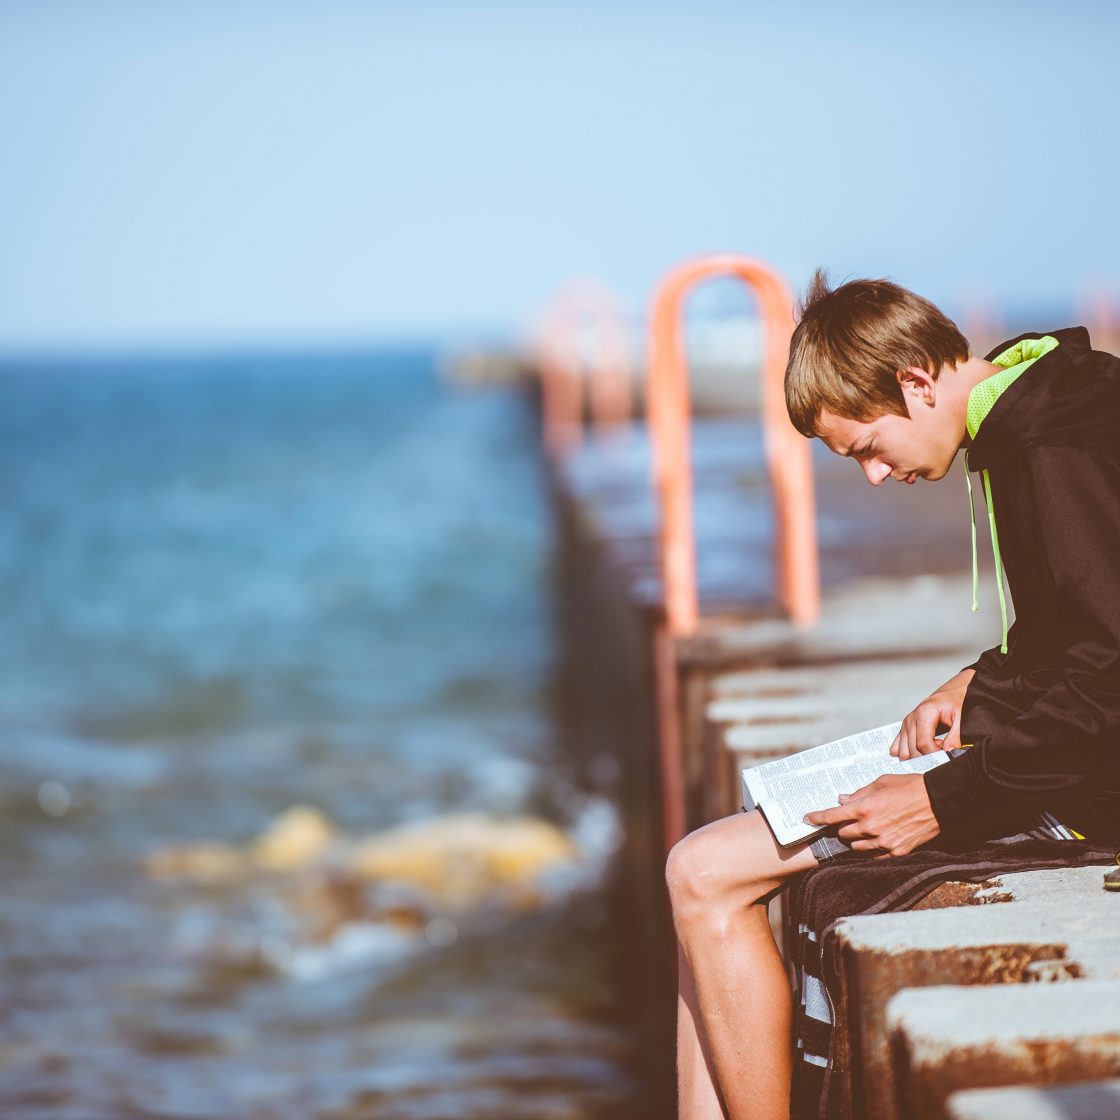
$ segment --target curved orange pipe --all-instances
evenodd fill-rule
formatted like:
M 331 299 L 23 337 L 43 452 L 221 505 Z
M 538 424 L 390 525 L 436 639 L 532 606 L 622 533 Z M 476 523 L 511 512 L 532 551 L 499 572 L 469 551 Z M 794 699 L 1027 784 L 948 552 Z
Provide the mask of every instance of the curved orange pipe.
M 716 276 L 734 276 L 742 280 L 756 295 L 765 329 L 761 385 L 761 412 L 765 451 L 774 504 L 777 532 L 778 599 L 792 619 L 800 625 L 811 625 L 820 615 L 820 588 L 810 444 L 792 427 L 785 408 L 783 382 L 793 324 L 791 293 L 778 271 L 758 260 L 731 254 L 718 254 L 685 262 L 671 271 L 658 288 L 653 302 L 647 394 L 647 411 L 654 456 L 654 479 L 661 510 L 659 541 L 667 625 L 672 635 L 693 634 L 699 619 L 692 503 L 692 472 L 690 452 L 690 398 L 684 342 L 683 307 L 687 295 L 698 283 Z

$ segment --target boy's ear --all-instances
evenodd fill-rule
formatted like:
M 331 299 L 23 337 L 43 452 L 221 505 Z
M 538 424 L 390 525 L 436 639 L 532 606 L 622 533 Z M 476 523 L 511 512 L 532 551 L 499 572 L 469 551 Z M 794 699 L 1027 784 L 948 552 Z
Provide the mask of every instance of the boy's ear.
M 921 367 L 911 366 L 898 370 L 896 376 L 905 399 L 913 400 L 931 406 L 936 402 L 936 379 Z

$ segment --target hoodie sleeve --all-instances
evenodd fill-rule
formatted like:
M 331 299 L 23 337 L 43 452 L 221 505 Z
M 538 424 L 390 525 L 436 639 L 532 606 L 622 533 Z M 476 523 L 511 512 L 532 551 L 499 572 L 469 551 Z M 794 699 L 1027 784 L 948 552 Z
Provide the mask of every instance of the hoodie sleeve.
M 1027 710 L 956 759 L 924 775 L 932 807 L 943 829 L 997 806 L 1022 802 L 1037 803 L 1047 793 L 1079 785 L 1115 758 L 1120 749 L 1120 452 L 1112 448 L 1045 445 L 1033 447 L 1022 460 L 1035 499 L 1044 573 L 1051 583 L 1062 621 L 1062 634 L 1054 646 L 1053 683 Z
M 1018 621 L 1012 623 L 1008 633 L 1008 654 L 1004 654 L 999 644 L 983 652 L 975 662 L 963 667 L 961 671 L 972 669 L 980 673 L 991 671 L 1014 653 L 1018 632 Z

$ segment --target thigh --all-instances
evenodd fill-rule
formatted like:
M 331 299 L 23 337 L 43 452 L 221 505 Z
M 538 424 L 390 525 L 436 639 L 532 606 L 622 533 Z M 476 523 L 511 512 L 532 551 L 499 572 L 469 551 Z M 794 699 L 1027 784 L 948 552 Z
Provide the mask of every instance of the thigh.
M 787 848 L 778 845 L 763 815 L 757 809 L 747 813 L 743 812 L 711 822 L 686 836 L 675 848 L 671 863 L 678 852 L 690 875 L 703 877 L 706 890 L 734 889 L 746 883 L 756 884 L 760 895 L 776 889 L 792 876 L 816 866 L 818 862 L 807 843 Z

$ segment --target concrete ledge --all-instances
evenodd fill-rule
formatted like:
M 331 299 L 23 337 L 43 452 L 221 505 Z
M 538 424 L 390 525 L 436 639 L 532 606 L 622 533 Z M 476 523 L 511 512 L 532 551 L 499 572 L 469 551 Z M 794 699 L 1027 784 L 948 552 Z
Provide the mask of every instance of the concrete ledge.
M 891 1032 L 899 1113 L 909 1120 L 945 1120 L 948 1096 L 957 1090 L 1022 1084 L 1047 1085 L 1120 1076 L 1120 982 L 1087 980 L 1055 985 L 999 985 L 979 987 L 940 987 L 904 991 L 892 998 L 887 1009 L 887 1028 Z
M 689 771 L 701 824 L 736 811 L 741 803 L 738 771 L 742 766 L 782 756 L 904 717 L 924 697 L 970 662 L 998 628 L 998 620 L 966 613 L 960 619 L 946 604 L 968 599 L 971 587 L 964 578 L 930 576 L 907 579 L 862 581 L 825 594 L 821 623 L 807 630 L 780 619 L 757 619 L 749 623 L 710 618 L 702 620 L 700 635 L 681 643 L 680 660 L 685 677 L 703 667 L 704 686 L 696 693 L 697 727 L 686 729 L 690 752 L 700 756 Z M 729 645 L 722 644 L 728 634 L 736 635 Z
M 895 657 L 843 664 L 749 671 L 720 676 L 712 682 L 707 718 L 727 726 L 723 740 L 728 749 L 753 757 L 769 753 L 790 753 L 901 718 L 935 688 L 960 671 L 965 654 L 960 652 L 945 656 Z
M 972 884 L 947 884 L 968 889 L 966 905 L 844 919 L 835 927 L 841 964 L 841 1000 L 853 1058 L 853 1109 L 872 1120 L 896 1116 L 890 1046 L 886 1023 L 886 1007 L 893 996 L 904 989 L 944 985 L 1013 984 L 1063 980 L 1120 978 L 1116 931 L 1120 923 L 1120 898 L 1101 890 L 1101 866 L 1008 874 L 978 889 Z
M 971 579 L 964 575 L 925 575 L 911 578 L 861 578 L 827 590 L 822 599 L 822 616 L 812 629 L 799 628 L 784 618 L 743 623 L 724 619 L 706 626 L 703 621 L 697 636 L 684 644 L 684 656 L 703 656 L 711 662 L 731 658 L 764 660 L 772 664 L 835 661 L 857 657 L 964 651 L 968 654 L 954 669 L 955 673 L 998 639 L 998 611 L 987 597 L 978 612 L 970 612 Z
M 956 673 L 968 658 L 963 652 L 945 656 L 897 657 L 841 664 L 757 669 L 720 674 L 708 682 L 703 731 L 703 795 L 707 820 L 735 812 L 741 804 L 740 768 L 789 754 L 899 719 L 931 691 Z
M 1120 1115 L 1120 1078 L 1048 1088 L 1022 1087 L 970 1090 L 952 1094 L 947 1103 L 947 1116 L 952 1120 L 1113 1120 Z

